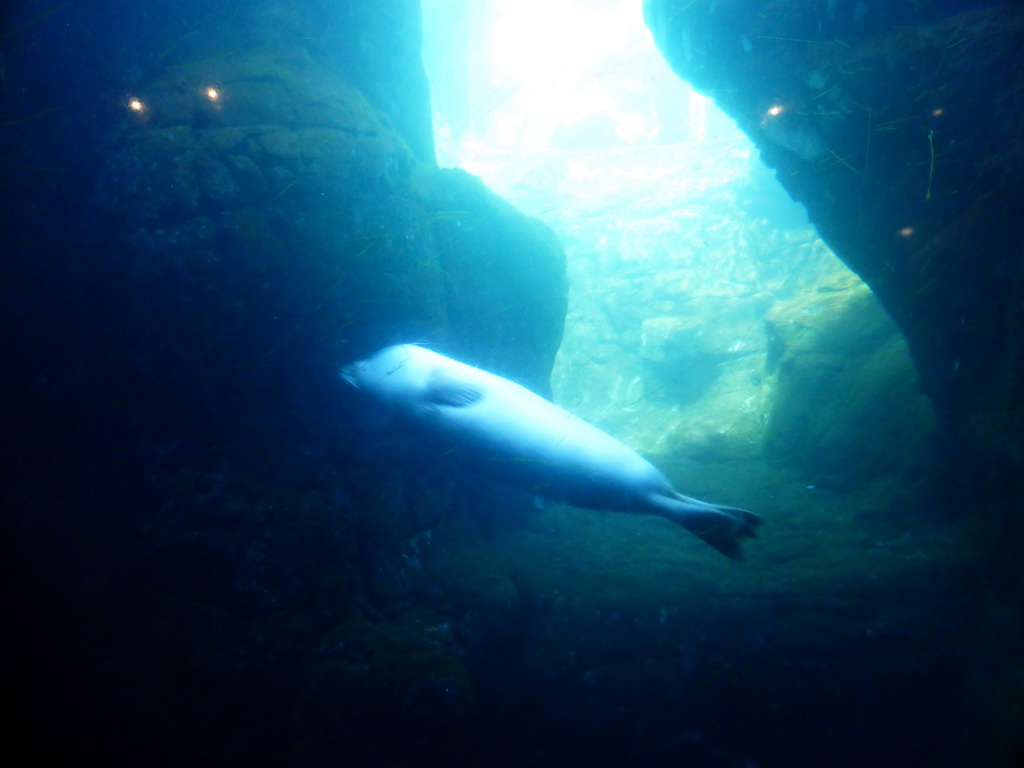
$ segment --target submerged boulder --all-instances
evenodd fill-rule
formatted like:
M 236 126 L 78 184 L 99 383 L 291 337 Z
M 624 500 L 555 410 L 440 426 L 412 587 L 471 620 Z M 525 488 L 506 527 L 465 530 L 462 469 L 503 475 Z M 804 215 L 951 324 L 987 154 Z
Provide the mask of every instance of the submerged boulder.
M 811 0 L 739 0 L 729 3 L 680 3 L 669 0 L 645 0 L 644 15 L 658 45 L 675 71 L 721 107 L 758 146 L 762 158 L 793 197 L 803 204 L 822 238 L 866 281 L 906 336 L 924 390 L 932 398 L 941 424 L 966 451 L 963 456 L 985 479 L 998 540 L 1016 540 L 1022 531 L 1019 514 L 1002 515 L 1007 495 L 1020 500 L 1024 441 L 1022 354 L 1022 261 L 1015 256 L 1024 240 L 1024 227 L 1011 208 L 1024 189 L 1024 146 L 1020 133 L 1023 14 L 1020 4 L 972 0 L 936 3 L 822 3 Z
M 355 89 L 311 61 L 301 48 L 278 47 L 170 68 L 126 103 L 126 122 L 113 143 L 98 190 L 106 263 L 130 339 L 121 348 L 128 365 L 149 382 L 158 381 L 175 431 L 192 422 L 203 432 L 210 420 L 236 424 L 304 419 L 303 428 L 315 428 L 335 400 L 336 372 L 341 364 L 390 343 L 418 341 L 488 354 L 494 366 L 542 388 L 559 340 L 565 304 L 562 254 L 551 233 L 525 217 L 466 174 L 421 164 L 383 116 Z
M 821 237 L 865 280 L 905 335 L 915 367 L 955 459 L 938 504 L 946 513 L 972 517 L 986 552 L 975 561 L 984 578 L 985 632 L 1019 638 L 1024 579 L 1018 550 L 1024 533 L 1024 409 L 1020 405 L 1024 392 L 1024 221 L 1015 208 L 1024 194 L 1024 146 L 1021 129 L 1024 5 L 990 0 L 892 3 L 747 0 L 708 3 L 644 0 L 645 18 L 659 47 L 676 72 L 719 105 L 758 146 L 761 156 L 794 198 L 804 204 Z M 775 315 L 778 389 L 809 392 L 810 403 L 776 403 L 770 442 L 780 454 L 791 448 L 818 472 L 858 479 L 869 467 L 838 468 L 813 450 L 820 439 L 837 438 L 840 445 L 864 441 L 892 407 L 889 393 L 906 386 L 906 379 L 879 378 L 869 357 L 857 374 L 872 394 L 846 414 L 863 413 L 861 421 L 814 417 L 811 411 L 830 407 L 843 397 L 827 375 L 808 372 L 805 362 L 830 360 L 828 348 L 802 349 L 798 318 Z M 971 728 L 961 735 L 961 750 L 947 760 L 964 765 L 1011 765 L 1024 753 L 1018 726 L 1007 724 L 989 729 Z M 1019 680 L 988 700 L 990 670 L 1021 667 L 1020 643 L 980 649 L 964 711 L 990 711 L 989 700 L 1020 701 Z M 902 449 L 915 453 L 913 431 L 891 426 L 876 436 L 878 456 L 894 462 Z M 908 414 L 912 425 L 925 426 L 917 407 Z
M 905 474 L 934 463 L 935 420 L 930 403 L 921 392 L 905 343 L 897 328 L 866 285 L 848 273 L 841 273 L 809 293 L 774 308 L 765 319 L 768 336 L 766 453 L 770 460 L 800 467 L 816 484 L 855 487 L 883 474 Z
M 416 731 L 416 745 L 441 740 L 463 726 L 474 704 L 470 673 L 439 612 L 428 612 L 430 536 L 417 536 L 447 517 L 465 519 L 485 504 L 460 487 L 451 468 L 420 454 L 398 433 L 368 429 L 374 418 L 337 376 L 342 365 L 394 342 L 423 342 L 544 391 L 561 334 L 566 302 L 563 254 L 551 231 L 502 200 L 469 174 L 424 163 L 362 92 L 297 46 L 283 43 L 171 65 L 126 98 L 123 123 L 113 135 L 94 201 L 97 248 L 90 285 L 104 332 L 89 360 L 75 358 L 72 367 L 96 406 L 88 418 L 109 433 L 113 451 L 146 488 L 129 525 L 144 530 L 133 556 L 149 564 L 138 576 L 140 584 L 166 595 L 175 610 L 149 604 L 137 619 L 160 653 L 183 656 L 166 677 L 209 676 L 223 682 L 218 707 L 248 713 L 245 690 L 279 686 L 281 706 L 258 714 L 279 723 L 300 716 L 299 761 L 314 765 L 311 755 L 374 749 L 370 725 L 393 717 L 395 733 Z M 506 579 L 478 592 L 499 625 L 516 595 Z M 190 716 L 159 708 L 159 718 L 173 722 Z M 166 678 L 175 698 L 189 697 Z

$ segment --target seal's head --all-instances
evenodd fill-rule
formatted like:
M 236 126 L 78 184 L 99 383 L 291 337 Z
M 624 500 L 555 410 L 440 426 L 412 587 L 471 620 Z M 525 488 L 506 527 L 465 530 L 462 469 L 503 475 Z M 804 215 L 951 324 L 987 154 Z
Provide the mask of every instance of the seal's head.
M 436 354 L 415 345 L 405 344 L 384 348 L 366 359 L 354 361 L 342 367 L 340 375 L 348 384 L 378 399 L 414 399 L 416 395 L 426 384 L 433 366 L 432 362 Z

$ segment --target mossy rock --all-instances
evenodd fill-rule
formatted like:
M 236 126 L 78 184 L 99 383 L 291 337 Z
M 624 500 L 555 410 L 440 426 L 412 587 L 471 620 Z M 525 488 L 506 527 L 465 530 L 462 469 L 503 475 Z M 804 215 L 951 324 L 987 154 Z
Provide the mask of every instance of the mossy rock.
M 338 401 L 337 367 L 397 341 L 452 343 L 454 354 L 490 350 L 493 360 L 475 361 L 542 389 L 559 341 L 565 308 L 564 256 L 550 231 L 518 212 L 470 175 L 422 164 L 364 95 L 300 52 L 270 46 L 254 51 L 173 66 L 138 91 L 145 109 L 127 114 L 111 145 L 96 196 L 104 241 L 97 269 L 110 274 L 109 289 L 117 303 L 118 321 L 132 330 L 117 352 L 144 379 L 134 386 L 167 398 L 161 408 L 141 398 L 139 419 L 161 414 L 179 435 L 189 426 L 203 433 L 219 422 L 229 428 L 298 418 L 306 430 L 317 431 Z M 211 84 L 219 90 L 215 102 L 204 91 Z M 262 413 L 245 413 L 247 402 Z M 252 445 L 275 442 L 249 438 Z
M 372 621 L 357 616 L 322 639 L 318 658 L 305 669 L 305 685 L 294 704 L 292 717 L 306 738 L 295 744 L 297 762 L 303 765 L 302 752 L 309 748 L 315 755 L 332 748 L 346 755 L 372 754 L 377 765 L 414 757 L 419 749 L 438 749 L 446 740 L 458 737 L 466 727 L 474 705 L 474 690 L 468 671 L 450 637 L 448 624 L 438 616 L 435 623 Z
M 770 459 L 799 466 L 818 483 L 848 484 L 860 482 L 882 474 L 910 472 L 930 461 L 929 440 L 935 429 L 930 403 L 922 393 L 904 340 L 866 285 L 849 274 L 821 283 L 818 290 L 775 308 L 766 319 L 769 338 L 768 372 L 769 400 L 766 448 Z

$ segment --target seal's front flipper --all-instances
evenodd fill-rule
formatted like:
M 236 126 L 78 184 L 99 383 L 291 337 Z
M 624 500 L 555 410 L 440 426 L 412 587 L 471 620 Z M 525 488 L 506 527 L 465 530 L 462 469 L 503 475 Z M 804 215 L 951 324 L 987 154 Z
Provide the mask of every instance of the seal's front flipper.
M 439 374 L 435 374 L 430 381 L 424 394 L 424 398 L 432 404 L 456 407 L 464 407 L 472 404 L 481 399 L 482 394 L 478 388 L 464 382 Z

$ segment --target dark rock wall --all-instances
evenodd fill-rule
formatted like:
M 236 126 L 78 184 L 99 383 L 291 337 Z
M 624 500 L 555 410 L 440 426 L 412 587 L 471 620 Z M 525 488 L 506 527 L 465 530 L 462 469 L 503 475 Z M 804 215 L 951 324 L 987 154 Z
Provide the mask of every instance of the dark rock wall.
M 901 475 L 905 487 L 935 462 L 934 418 L 927 398 L 921 392 L 901 335 L 867 287 L 848 273 L 821 282 L 816 290 L 772 309 L 766 319 L 769 351 L 765 371 L 771 379 L 771 407 L 765 439 L 765 454 L 784 466 L 799 467 L 820 484 L 830 484 L 851 493 L 885 472 Z
M 754 141 L 787 190 L 807 208 L 813 223 L 832 248 L 868 282 L 906 335 L 926 389 L 944 419 L 994 483 L 1020 473 L 1024 430 L 1019 403 L 1022 384 L 1021 334 L 1022 280 L 1020 252 L 1024 235 L 1014 209 L 1022 194 L 1021 95 L 1024 17 L 1019 4 L 964 2 L 895 4 L 782 0 L 718 3 L 648 0 L 644 8 L 654 37 L 677 72 L 720 105 Z
M 335 429 L 322 415 L 342 364 L 388 344 L 411 340 L 447 345 L 542 389 L 559 340 L 564 306 L 563 263 L 554 239 L 541 225 L 523 217 L 466 174 L 421 164 L 380 112 L 301 47 L 276 44 L 258 51 L 179 65 L 136 89 L 143 108 L 128 117 L 109 147 L 99 181 L 96 264 L 104 278 L 96 288 L 127 316 L 116 365 L 135 371 L 139 388 L 161 381 L 162 411 L 140 400 L 139 418 L 180 427 L 188 421 L 209 437 L 211 423 L 264 429 L 281 415 L 251 408 L 254 401 L 287 397 L 289 418 L 306 436 Z
M 969 765 L 1011 765 L 1020 759 L 1019 723 L 1011 725 L 1003 713 L 1023 696 L 1012 671 L 1019 669 L 1024 577 L 1018 554 L 1024 534 L 1024 321 L 1024 231 L 1018 209 L 1024 193 L 1024 5 L 969 0 L 887 3 L 802 0 L 733 0 L 729 2 L 645 0 L 645 16 L 655 40 L 677 73 L 719 104 L 753 140 L 783 186 L 805 206 L 814 225 L 839 256 L 865 279 L 906 336 L 923 387 L 935 404 L 957 472 L 950 476 L 948 504 L 979 521 L 986 555 L 980 565 L 990 588 L 986 646 L 978 650 L 979 664 L 966 710 L 978 713 L 964 740 Z M 988 662 L 1009 673 L 983 672 Z
M 338 377 L 339 366 L 391 342 L 422 341 L 545 390 L 565 311 L 564 260 L 552 235 L 466 174 L 434 166 L 427 88 L 419 59 L 418 3 L 353 1 L 300 4 L 235 2 L 6 4 L 0 35 L 4 327 L 9 341 L 4 459 L 9 475 L 0 527 L 4 579 L 3 683 L 16 703 L 19 740 L 41 760 L 61 764 L 337 764 L 338 755 L 378 766 L 439 748 L 468 718 L 474 690 L 466 664 L 432 611 L 397 619 L 423 599 L 420 535 L 441 518 L 461 520 L 471 537 L 488 493 L 456 484 L 450 469 L 415 452 L 397 433 L 372 429 L 374 418 Z

